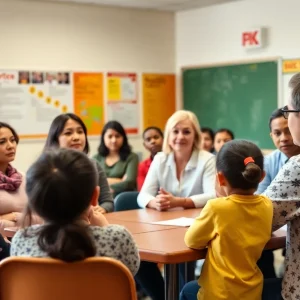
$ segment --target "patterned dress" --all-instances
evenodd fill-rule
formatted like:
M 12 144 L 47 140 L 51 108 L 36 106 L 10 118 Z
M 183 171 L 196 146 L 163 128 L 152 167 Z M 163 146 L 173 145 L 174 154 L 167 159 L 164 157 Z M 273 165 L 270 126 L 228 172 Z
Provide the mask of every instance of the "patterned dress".
M 139 268 L 140 261 L 137 247 L 131 235 L 124 227 L 117 225 L 110 225 L 105 227 L 91 226 L 89 228 L 96 247 L 96 256 L 110 257 L 118 260 L 128 267 L 128 268 L 134 276 Z M 48 257 L 48 254 L 40 249 L 38 245 L 38 232 L 43 225 L 34 225 L 26 229 L 26 235 L 24 235 L 24 229 L 18 231 L 12 239 L 11 248 L 11 256 L 43 257 Z
M 273 232 L 287 223 L 287 238 L 286 247 L 285 270 L 282 287 L 282 296 L 284 300 L 300 300 L 300 155 L 291 158 L 282 168 L 271 184 L 265 192 L 264 195 L 270 198 L 273 202 L 274 211 L 273 220 Z

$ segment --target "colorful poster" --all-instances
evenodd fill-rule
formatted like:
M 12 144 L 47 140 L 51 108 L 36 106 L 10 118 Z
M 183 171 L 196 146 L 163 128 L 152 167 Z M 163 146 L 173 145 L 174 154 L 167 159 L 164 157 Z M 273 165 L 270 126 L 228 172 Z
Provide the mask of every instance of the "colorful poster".
M 176 108 L 175 74 L 143 74 L 142 80 L 143 92 L 143 127 L 144 129 L 150 126 L 156 126 L 164 130 L 166 122 L 170 116 L 174 113 Z
M 82 118 L 87 126 L 89 135 L 100 135 L 104 121 L 103 98 L 103 73 L 86 73 L 35 71 L 22 70 L 20 71 L 0 71 L 0 120 L 11 124 L 16 130 L 22 139 L 27 138 L 33 139 L 46 137 L 53 119 L 58 115 L 63 113 L 72 112 L 76 114 Z
M 21 138 L 39 138 L 47 135 L 52 120 L 58 115 L 69 111 L 73 111 L 73 105 L 72 90 L 69 72 L 52 72 L 30 71 L 2 71 L 0 74 L 0 120 L 11 124 L 17 131 Z
M 74 113 L 80 117 L 84 122 L 87 127 L 88 135 L 94 135 L 99 136 L 101 132 L 104 125 L 104 116 L 103 93 L 103 73 L 74 73 L 73 76 L 74 85 L 73 89 L 74 95 Z
M 288 103 L 291 96 L 291 92 L 292 92 L 289 86 L 289 82 L 292 77 L 297 73 L 300 72 L 300 58 L 296 59 L 282 60 L 282 74 L 283 79 L 282 83 L 283 97 L 279 97 L 278 106 L 281 107 L 285 106 Z
M 290 60 L 283 60 L 282 65 L 282 69 L 283 73 L 295 73 L 300 72 L 300 59 L 294 59 Z
M 139 127 L 139 109 L 137 91 L 137 73 L 108 73 L 107 76 L 107 112 L 108 120 L 115 120 L 121 123 L 124 127 L 127 133 L 132 134 L 137 134 Z

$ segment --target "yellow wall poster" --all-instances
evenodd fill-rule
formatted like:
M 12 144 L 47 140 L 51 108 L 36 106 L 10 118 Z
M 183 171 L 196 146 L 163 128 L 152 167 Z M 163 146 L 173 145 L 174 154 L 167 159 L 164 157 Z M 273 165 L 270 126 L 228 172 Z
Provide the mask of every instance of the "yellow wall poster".
M 164 130 L 166 122 L 170 116 L 174 113 L 176 108 L 175 74 L 143 74 L 142 80 L 143 92 L 143 127 L 144 129 L 150 126 L 156 126 Z

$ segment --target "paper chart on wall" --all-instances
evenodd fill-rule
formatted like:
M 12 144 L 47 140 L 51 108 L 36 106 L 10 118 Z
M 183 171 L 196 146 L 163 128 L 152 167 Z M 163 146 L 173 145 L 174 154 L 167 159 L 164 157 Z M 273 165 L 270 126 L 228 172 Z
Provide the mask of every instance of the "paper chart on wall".
M 132 134 L 137 134 L 139 127 L 139 108 L 137 90 L 137 74 L 133 73 L 111 73 L 111 72 L 107 74 L 107 112 L 108 120 L 115 120 L 121 123 L 124 127 L 127 133 Z
M 39 137 L 45 135 L 49 129 L 49 123 L 59 114 L 69 111 L 73 109 L 72 92 L 69 80 L 69 73 L 65 72 L 56 73 L 32 71 L 4 71 L 0 76 L 0 117 L 1 121 L 9 123 L 14 127 L 21 136 L 28 137 L 35 136 Z M 58 73 L 62 79 L 61 73 L 66 77 L 63 83 L 58 77 Z
M 78 108 L 78 104 L 79 98 L 74 98 L 74 92 L 80 90 L 73 81 L 73 72 L 33 71 L 4 70 L 0 72 L 0 121 L 10 123 L 16 130 L 21 138 L 41 138 L 46 137 L 53 119 L 60 114 L 70 112 L 74 112 L 74 107 Z M 100 77 L 96 79 L 102 81 L 95 89 L 97 90 L 96 94 L 97 98 L 96 105 L 98 108 L 98 119 L 103 119 L 102 113 L 103 107 L 103 78 Z M 91 134 L 95 133 L 95 122 L 90 122 L 91 118 L 95 119 L 93 115 L 95 109 L 88 110 L 84 120 L 87 125 L 91 124 L 94 125 L 91 129 Z M 88 89 L 94 79 L 90 77 L 90 81 L 80 82 L 81 89 Z M 96 128 L 97 134 L 100 134 L 100 122 Z

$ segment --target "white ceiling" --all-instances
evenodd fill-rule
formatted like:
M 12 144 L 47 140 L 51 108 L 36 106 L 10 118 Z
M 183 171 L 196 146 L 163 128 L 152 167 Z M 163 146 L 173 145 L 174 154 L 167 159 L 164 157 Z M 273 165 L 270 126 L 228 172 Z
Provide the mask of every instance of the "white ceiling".
M 49 1 L 54 2 L 73 2 L 85 4 L 91 4 L 111 6 L 127 7 L 134 8 L 147 9 L 151 9 L 169 11 L 174 11 L 185 10 L 189 9 L 209 6 L 219 4 L 236 1 L 241 1 L 239 0 L 35 0 L 37 1 L 41 1 L 45 2 Z

